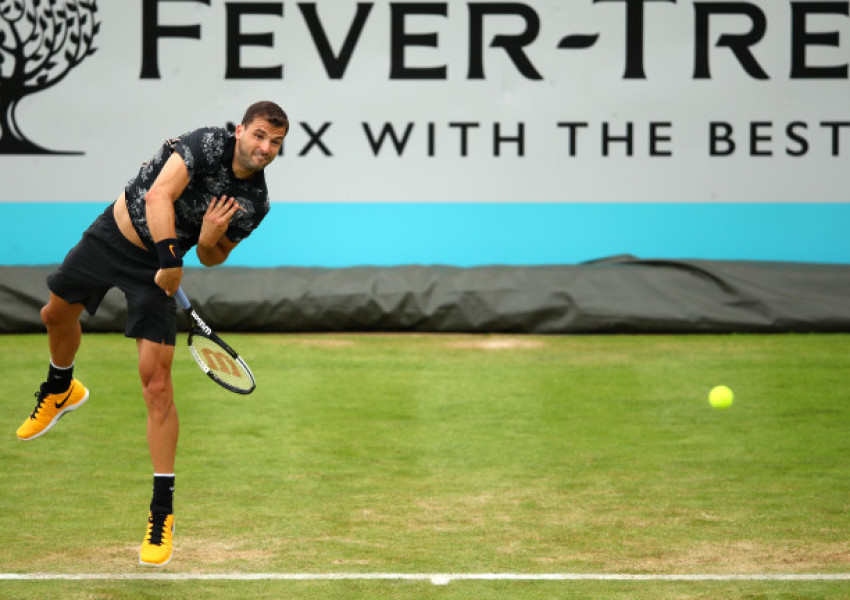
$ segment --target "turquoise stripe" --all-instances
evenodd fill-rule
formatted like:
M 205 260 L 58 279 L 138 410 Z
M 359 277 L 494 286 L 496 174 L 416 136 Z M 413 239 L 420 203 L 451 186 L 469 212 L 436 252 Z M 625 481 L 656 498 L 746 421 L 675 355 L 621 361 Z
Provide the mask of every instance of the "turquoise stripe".
M 503 204 L 393 203 L 277 203 L 261 227 L 233 253 L 228 265 L 260 267 L 287 266 L 343 267 L 361 265 L 442 264 L 469 266 L 492 264 L 526 265 L 545 264 L 571 264 L 617 254 L 631 254 L 643 258 L 685 258 L 850 263 L 850 204 L 768 203 L 728 204 L 588 204 L 510 203 Z M 87 203 L 0 203 L 0 234 L 3 241 L 0 265 L 57 264 L 77 241 L 87 225 L 104 209 L 103 205 Z M 198 265 L 194 253 L 186 264 Z

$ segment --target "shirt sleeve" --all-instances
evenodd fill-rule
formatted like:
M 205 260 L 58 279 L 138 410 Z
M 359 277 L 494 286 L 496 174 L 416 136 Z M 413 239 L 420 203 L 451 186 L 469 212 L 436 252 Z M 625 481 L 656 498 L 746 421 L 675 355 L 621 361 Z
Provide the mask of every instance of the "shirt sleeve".
M 182 135 L 173 150 L 180 155 L 186 165 L 190 178 L 214 172 L 220 164 L 224 151 L 225 141 L 224 130 L 216 128 L 201 128 Z

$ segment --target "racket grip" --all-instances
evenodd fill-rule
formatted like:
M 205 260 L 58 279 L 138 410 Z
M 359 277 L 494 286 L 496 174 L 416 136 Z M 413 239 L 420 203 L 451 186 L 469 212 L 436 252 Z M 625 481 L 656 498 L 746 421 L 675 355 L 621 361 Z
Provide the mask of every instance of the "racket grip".
M 182 309 L 186 310 L 190 310 L 190 303 L 188 298 L 180 286 L 178 288 L 174 295 L 175 299 L 177 303 Z

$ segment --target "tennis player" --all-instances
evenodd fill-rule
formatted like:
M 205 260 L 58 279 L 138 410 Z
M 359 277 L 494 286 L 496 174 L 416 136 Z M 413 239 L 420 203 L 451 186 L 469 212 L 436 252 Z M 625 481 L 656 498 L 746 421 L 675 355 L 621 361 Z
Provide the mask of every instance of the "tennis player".
M 62 416 L 81 407 L 89 397 L 89 391 L 73 374 L 75 359 L 82 337 L 79 317 L 84 309 L 93 315 L 109 289 L 117 286 L 127 298 L 126 336 L 136 340 L 142 394 L 147 406 L 147 439 L 154 473 L 152 497 L 146 533 L 140 551 L 141 564 L 164 566 L 172 557 L 174 521 L 173 497 L 178 425 L 171 375 L 177 324 L 174 295 L 181 282 L 183 255 L 194 245 L 200 262 L 207 267 L 223 263 L 234 248 L 258 226 L 270 209 L 264 170 L 279 153 L 289 126 L 287 114 L 276 103 L 264 101 L 250 105 L 233 134 L 222 128 L 201 128 L 164 142 L 150 161 L 144 163 L 119 196 L 93 223 L 57 270 L 48 276 L 49 300 L 40 312 L 47 329 L 50 359 L 47 379 L 36 393 L 36 407 L 16 432 L 20 440 L 33 440 L 51 429 Z

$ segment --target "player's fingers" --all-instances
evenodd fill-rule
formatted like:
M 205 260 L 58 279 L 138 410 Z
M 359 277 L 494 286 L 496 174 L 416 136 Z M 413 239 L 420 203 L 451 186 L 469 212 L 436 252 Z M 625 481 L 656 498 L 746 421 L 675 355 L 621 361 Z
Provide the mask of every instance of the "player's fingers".
M 208 207 L 207 213 L 220 212 L 224 208 L 228 201 L 227 195 L 223 195 L 220 197 L 213 197 Z
M 159 269 L 156 273 L 154 279 L 156 284 L 165 292 L 167 296 L 173 296 L 180 284 L 180 277 L 175 274 L 175 269 Z
M 230 217 L 237 208 L 239 208 L 239 204 L 234 197 L 228 197 L 230 198 L 221 197 L 226 200 L 219 206 L 223 216 Z
M 238 202 L 233 199 L 233 203 L 228 208 L 226 215 L 228 219 L 232 217 L 236 212 L 238 210 L 244 210 Z

